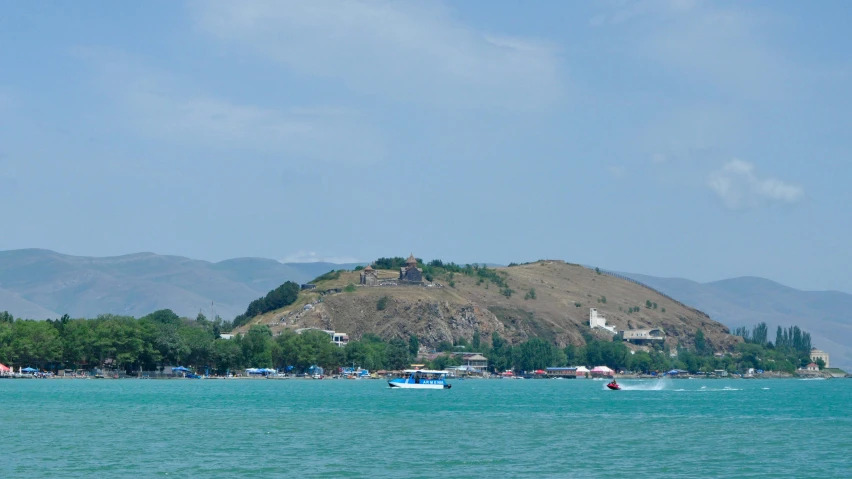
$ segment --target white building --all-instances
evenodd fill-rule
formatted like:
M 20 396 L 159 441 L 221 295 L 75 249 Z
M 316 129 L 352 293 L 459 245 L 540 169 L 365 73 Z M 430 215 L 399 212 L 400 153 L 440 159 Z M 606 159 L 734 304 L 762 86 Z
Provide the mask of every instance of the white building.
M 620 331 L 619 333 L 624 341 L 636 344 L 648 344 L 657 341 L 665 341 L 665 335 L 661 328 L 652 328 L 650 329 L 640 329 Z
M 810 356 L 812 361 L 814 362 L 818 359 L 822 359 L 825 364 L 825 368 L 830 368 L 829 359 L 829 353 L 814 348 L 810 351 Z
M 316 328 L 302 328 L 294 330 L 297 334 L 301 334 L 306 331 L 320 331 L 325 333 L 329 335 L 332 342 L 338 346 L 343 347 L 347 345 L 350 339 L 348 335 L 344 333 L 336 332 L 332 330 L 327 330 Z
M 595 308 L 590 308 L 589 325 L 592 329 L 598 328 L 607 330 L 616 335 L 616 331 L 615 327 L 607 325 L 604 316 L 599 314 Z

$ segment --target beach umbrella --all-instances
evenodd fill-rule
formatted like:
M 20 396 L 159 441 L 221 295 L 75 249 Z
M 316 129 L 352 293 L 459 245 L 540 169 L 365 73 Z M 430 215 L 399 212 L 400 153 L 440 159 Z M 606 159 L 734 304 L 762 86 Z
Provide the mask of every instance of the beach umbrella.
M 185 372 L 191 371 L 189 369 L 182 366 L 180 366 L 172 368 L 172 371 L 176 371 Z
M 25 372 L 37 372 L 37 369 L 35 369 L 31 367 L 26 367 L 28 368 L 24 368 L 20 371 Z
M 11 371 L 11 368 L 1 363 L 0 364 L 0 372 L 7 372 Z

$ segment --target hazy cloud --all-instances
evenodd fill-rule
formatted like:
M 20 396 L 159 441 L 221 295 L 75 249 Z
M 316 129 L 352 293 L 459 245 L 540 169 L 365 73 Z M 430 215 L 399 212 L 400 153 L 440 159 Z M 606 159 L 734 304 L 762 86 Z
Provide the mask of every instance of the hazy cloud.
M 320 254 L 314 251 L 299 251 L 285 257 L 285 258 L 279 261 L 285 263 L 307 263 L 324 262 L 341 264 L 348 263 L 356 263 L 361 262 L 356 258 L 348 256 L 328 255 Z
M 492 35 L 463 24 L 454 18 L 450 9 L 437 2 L 348 1 L 344 2 L 258 0 L 249 2 L 194 2 L 190 4 L 199 30 L 242 51 L 246 50 L 279 63 L 300 74 L 321 76 L 336 79 L 356 91 L 407 102 L 462 106 L 529 108 L 548 106 L 561 97 L 564 91 L 555 49 L 547 43 L 533 39 Z
M 617 179 L 621 179 L 625 177 L 627 173 L 627 169 L 622 166 L 610 166 L 606 168 L 612 176 Z
M 130 123 L 133 132 L 145 136 L 210 148 L 232 148 L 242 150 L 288 154 L 303 159 L 349 161 L 360 163 L 375 161 L 385 154 L 378 130 L 371 127 L 359 112 L 347 109 L 322 106 L 298 106 L 275 108 L 240 103 L 204 90 L 197 84 L 179 76 L 145 64 L 121 53 L 79 49 L 76 54 L 92 63 L 104 93 L 111 99 L 120 123 Z
M 794 203 L 802 197 L 804 192 L 801 187 L 787 183 L 773 177 L 761 178 L 756 174 L 754 165 L 744 161 L 735 159 L 728 162 L 720 169 L 711 173 L 706 184 L 723 200 L 728 207 L 733 208 L 752 206 L 764 201 L 772 201 L 788 203 Z
M 715 2 L 704 2 L 693 0 L 647 0 L 636 2 L 604 2 L 604 11 L 591 20 L 594 26 L 624 29 L 633 41 L 631 46 L 639 58 L 655 62 L 670 73 L 687 75 L 695 85 L 702 88 L 713 87 L 726 94 L 736 95 L 743 100 L 777 100 L 787 93 L 798 76 L 798 71 L 785 56 L 783 50 L 775 46 L 771 40 L 771 28 L 778 23 L 778 19 L 766 11 L 751 9 L 740 3 L 725 5 Z

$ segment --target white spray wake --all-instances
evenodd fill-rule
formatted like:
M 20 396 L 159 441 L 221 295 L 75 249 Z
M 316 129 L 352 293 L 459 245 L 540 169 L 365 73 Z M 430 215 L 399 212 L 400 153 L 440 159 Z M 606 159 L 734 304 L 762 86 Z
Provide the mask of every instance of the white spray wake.
M 622 390 L 649 391 L 657 391 L 669 389 L 671 380 L 665 378 L 661 379 L 656 379 L 645 381 L 642 380 L 638 381 L 623 382 L 619 384 Z

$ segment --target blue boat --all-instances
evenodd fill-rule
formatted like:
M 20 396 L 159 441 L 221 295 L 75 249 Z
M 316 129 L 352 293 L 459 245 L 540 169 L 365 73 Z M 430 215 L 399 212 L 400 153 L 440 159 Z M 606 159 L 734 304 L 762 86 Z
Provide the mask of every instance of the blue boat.
M 447 371 L 427 370 L 403 370 L 407 377 L 393 379 L 387 382 L 391 388 L 412 389 L 450 389 L 451 385 L 446 382 Z

